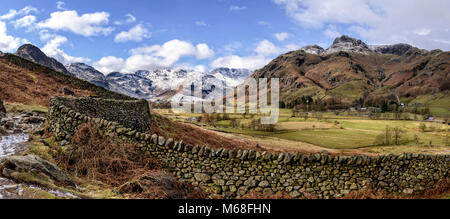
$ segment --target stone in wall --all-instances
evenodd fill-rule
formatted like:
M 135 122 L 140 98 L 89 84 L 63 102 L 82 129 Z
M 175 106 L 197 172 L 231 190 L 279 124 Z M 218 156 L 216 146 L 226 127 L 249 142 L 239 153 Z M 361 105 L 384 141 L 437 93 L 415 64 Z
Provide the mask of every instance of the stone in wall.
M 6 113 L 6 110 L 3 104 L 3 102 L 0 98 L 0 113 Z
M 114 100 L 85 97 L 80 98 L 68 97 L 52 97 L 50 100 L 50 107 L 63 105 L 76 112 L 90 117 L 103 119 L 109 121 L 118 123 L 128 128 L 142 132 L 145 132 L 150 127 L 150 109 L 147 100 Z

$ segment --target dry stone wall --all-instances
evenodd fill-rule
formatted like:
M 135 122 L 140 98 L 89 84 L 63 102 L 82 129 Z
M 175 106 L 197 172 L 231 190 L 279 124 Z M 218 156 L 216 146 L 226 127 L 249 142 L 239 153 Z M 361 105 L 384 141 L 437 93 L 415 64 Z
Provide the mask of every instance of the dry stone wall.
M 80 112 L 89 117 L 100 118 L 110 121 L 119 123 L 125 127 L 142 132 L 144 132 L 150 127 L 150 110 L 148 102 L 145 100 L 121 100 L 101 99 L 89 97 L 78 98 L 72 97 L 54 97 L 50 99 L 50 107 L 63 105 L 70 109 L 79 113 Z
M 160 136 L 147 134 L 125 127 L 120 123 L 92 117 L 55 102 L 51 104 L 48 121 L 50 130 L 60 139 L 69 139 L 81 124 L 91 122 L 98 124 L 104 132 L 104 134 L 136 142 L 144 153 L 160 158 L 164 163 L 168 170 L 181 180 L 189 182 L 205 191 L 229 197 L 238 197 L 247 194 L 250 190 L 267 193 L 286 193 L 293 197 L 301 197 L 307 195 L 313 195 L 320 198 L 334 198 L 341 197 L 349 192 L 366 188 L 372 188 L 394 193 L 410 193 L 423 191 L 431 187 L 440 180 L 449 178 L 450 155 L 431 155 L 413 154 L 391 155 L 374 157 L 360 156 L 333 156 L 326 154 L 298 154 L 282 153 L 278 154 L 260 153 L 256 151 L 217 149 L 187 145 L 182 142 Z

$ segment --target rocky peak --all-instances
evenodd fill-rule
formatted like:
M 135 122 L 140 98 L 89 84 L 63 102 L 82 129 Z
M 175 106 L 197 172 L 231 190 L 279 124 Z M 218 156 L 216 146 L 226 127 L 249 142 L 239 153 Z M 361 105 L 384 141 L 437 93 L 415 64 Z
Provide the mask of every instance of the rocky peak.
M 64 65 L 57 61 L 56 59 L 49 57 L 42 52 L 39 48 L 33 45 L 29 44 L 25 44 L 18 48 L 18 49 L 15 54 L 16 55 L 23 58 L 28 60 L 42 65 L 53 69 L 62 73 L 70 75 L 70 74 L 64 66 Z
M 301 50 L 306 51 L 304 52 L 317 55 L 321 55 L 326 51 L 323 48 L 317 45 L 307 45 L 309 46 L 302 47 Z
M 88 65 L 84 63 L 73 63 L 65 66 L 68 71 L 78 77 L 84 80 L 89 80 L 96 77 L 99 78 L 103 78 L 105 77 L 103 73 L 100 72 L 91 66 Z
M 336 38 L 331 46 L 325 52 L 326 55 L 338 52 L 349 52 L 365 54 L 372 52 L 372 51 L 363 41 L 344 35 L 343 36 Z
M 401 56 L 401 55 L 405 54 L 409 50 L 414 48 L 416 48 L 408 44 L 395 44 L 393 45 L 385 45 L 373 46 L 371 47 L 374 52 L 385 54 L 392 54 Z
M 251 71 L 247 69 L 243 69 L 225 68 L 218 68 L 213 70 L 208 74 L 215 75 L 220 74 L 226 77 L 237 79 L 235 78 L 246 78 L 250 76 L 251 75 Z

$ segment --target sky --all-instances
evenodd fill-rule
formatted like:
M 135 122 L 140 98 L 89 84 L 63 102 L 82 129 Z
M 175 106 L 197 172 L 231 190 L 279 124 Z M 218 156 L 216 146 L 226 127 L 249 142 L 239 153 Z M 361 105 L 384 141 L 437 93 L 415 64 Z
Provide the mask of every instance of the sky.
M 446 0 L 266 0 L 89 0 L 57 1 L 52 0 L 2 0 L 0 7 L 0 51 L 13 53 L 21 44 L 30 43 L 42 48 L 43 52 L 65 64 L 83 62 L 93 66 L 105 74 L 115 71 L 130 73 L 140 70 L 149 70 L 165 68 L 181 68 L 208 71 L 219 67 L 242 68 L 254 70 L 262 67 L 281 54 L 312 44 L 318 44 L 326 49 L 337 36 L 345 34 L 362 40 L 369 44 L 381 44 L 408 43 L 421 48 L 430 50 L 435 49 L 450 50 L 450 1 Z

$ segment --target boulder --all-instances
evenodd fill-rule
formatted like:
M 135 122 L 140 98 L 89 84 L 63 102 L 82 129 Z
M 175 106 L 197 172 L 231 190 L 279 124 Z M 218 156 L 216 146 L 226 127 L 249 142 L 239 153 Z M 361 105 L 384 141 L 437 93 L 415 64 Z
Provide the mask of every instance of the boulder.
M 65 86 L 62 90 L 62 93 L 65 95 L 74 96 L 75 94 L 73 91 L 66 87 Z
M 51 186 L 55 183 L 65 185 L 75 186 L 75 184 L 70 177 L 70 176 L 63 171 L 55 165 L 35 155 L 28 155 L 26 156 L 11 156 L 6 158 L 0 162 L 0 175 L 19 181 L 34 184 L 39 184 L 43 186 Z

